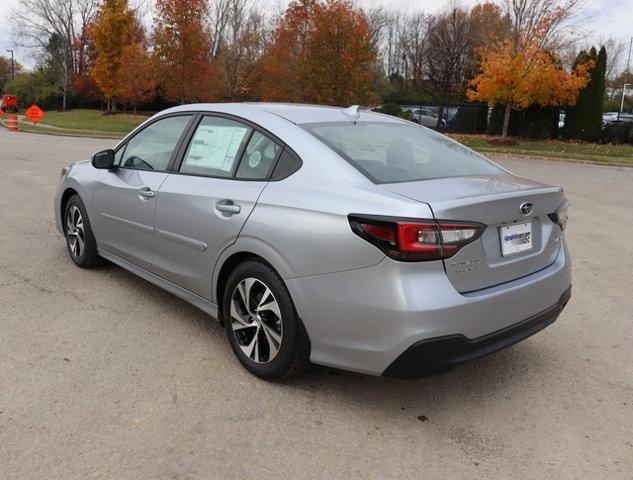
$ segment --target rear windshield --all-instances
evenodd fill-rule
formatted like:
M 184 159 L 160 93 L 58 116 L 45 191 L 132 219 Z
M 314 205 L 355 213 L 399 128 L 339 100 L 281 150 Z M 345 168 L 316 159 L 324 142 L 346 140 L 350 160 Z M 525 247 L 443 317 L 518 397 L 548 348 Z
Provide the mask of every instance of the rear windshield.
M 375 122 L 335 122 L 327 123 L 305 124 L 301 126 L 346 159 L 375 183 L 394 183 L 460 176 L 501 174 L 505 173 L 501 168 L 469 149 L 454 141 L 429 129 L 415 125 Z

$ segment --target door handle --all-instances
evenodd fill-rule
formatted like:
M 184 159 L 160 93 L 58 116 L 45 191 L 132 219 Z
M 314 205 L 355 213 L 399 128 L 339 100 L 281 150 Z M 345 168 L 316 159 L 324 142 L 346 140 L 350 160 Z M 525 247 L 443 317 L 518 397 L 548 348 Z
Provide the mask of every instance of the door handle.
M 140 189 L 137 192 L 140 197 L 147 198 L 153 198 L 156 196 L 156 192 L 149 189 L 149 187 L 144 187 Z
M 234 204 L 232 200 L 223 200 L 216 203 L 216 209 L 221 212 L 226 213 L 232 214 L 236 214 L 240 213 L 241 209 L 239 205 Z

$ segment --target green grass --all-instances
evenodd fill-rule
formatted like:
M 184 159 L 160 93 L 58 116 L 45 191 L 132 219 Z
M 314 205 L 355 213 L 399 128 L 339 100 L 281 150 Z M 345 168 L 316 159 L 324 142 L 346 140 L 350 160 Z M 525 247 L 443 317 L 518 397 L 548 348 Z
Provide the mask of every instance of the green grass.
M 19 127 L 20 131 L 24 132 L 45 134 L 52 135 L 71 136 L 91 138 L 99 138 L 120 139 L 124 137 L 125 133 L 105 132 L 58 128 L 53 129 L 45 127 L 41 125 L 34 125 L 30 122 L 26 121 L 21 121 Z M 0 124 L 6 128 L 6 120 L 0 118 Z
M 619 165 L 633 165 L 633 145 L 616 145 L 567 141 L 549 140 L 536 141 L 517 138 L 511 139 L 518 144 L 514 146 L 501 146 L 491 145 L 489 141 L 500 140 L 500 137 L 493 137 L 481 135 L 451 135 L 452 138 L 481 153 L 508 154 L 533 157 L 576 160 Z
M 63 129 L 65 133 L 96 132 L 100 134 L 114 134 L 117 136 L 122 136 L 126 134 L 145 120 L 147 116 L 136 115 L 124 113 L 113 115 L 104 115 L 104 111 L 88 109 L 77 109 L 79 110 L 61 111 L 47 111 L 45 116 L 41 123 L 45 125 L 49 125 Z M 21 123 L 24 125 L 31 122 L 26 121 Z

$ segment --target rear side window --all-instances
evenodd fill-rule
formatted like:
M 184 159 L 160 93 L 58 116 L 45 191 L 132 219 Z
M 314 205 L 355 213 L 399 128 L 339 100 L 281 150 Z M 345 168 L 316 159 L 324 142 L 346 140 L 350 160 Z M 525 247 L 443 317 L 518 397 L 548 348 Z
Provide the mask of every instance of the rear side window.
M 274 163 L 281 151 L 281 147 L 268 137 L 256 130 L 251 137 L 242 158 L 236 174 L 236 178 L 245 179 L 266 179 Z
M 219 117 L 204 117 L 199 124 L 191 141 L 180 168 L 180 172 L 218 177 L 231 177 L 239 157 L 250 137 L 253 130 L 249 127 L 233 120 Z
M 119 167 L 145 170 L 164 171 L 166 170 L 174 150 L 181 136 L 191 119 L 191 115 L 169 117 L 156 121 L 139 132 L 127 142 L 127 146 L 119 150 L 116 155 L 119 160 Z
M 402 123 L 360 122 L 336 122 L 332 123 L 306 124 L 301 126 L 338 153 L 375 183 L 397 183 L 458 176 L 502 174 L 506 172 L 480 155 L 452 140 L 431 130 L 419 126 Z

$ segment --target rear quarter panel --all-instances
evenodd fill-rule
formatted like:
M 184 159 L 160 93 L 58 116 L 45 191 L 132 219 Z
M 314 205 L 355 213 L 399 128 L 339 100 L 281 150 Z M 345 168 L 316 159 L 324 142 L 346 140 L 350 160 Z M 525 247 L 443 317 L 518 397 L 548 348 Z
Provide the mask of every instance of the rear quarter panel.
M 304 160 L 304 167 L 292 176 L 282 181 L 269 183 L 262 193 L 238 240 L 260 243 L 265 248 L 272 252 L 272 257 L 280 257 L 282 265 L 281 275 L 288 278 L 323 274 L 372 266 L 381 261 L 385 256 L 383 252 L 358 236 L 351 230 L 348 219 L 349 213 L 364 214 L 406 216 L 418 218 L 433 218 L 429 206 L 380 189 L 355 170 L 352 175 L 346 175 L 346 168 L 351 168 L 343 159 L 336 159 L 341 164 L 339 168 L 312 171 L 308 160 Z

